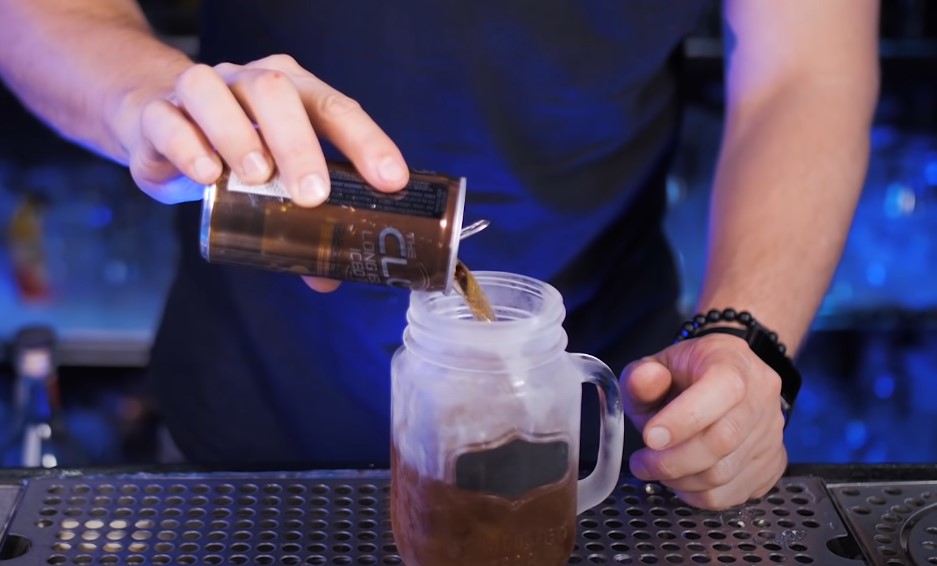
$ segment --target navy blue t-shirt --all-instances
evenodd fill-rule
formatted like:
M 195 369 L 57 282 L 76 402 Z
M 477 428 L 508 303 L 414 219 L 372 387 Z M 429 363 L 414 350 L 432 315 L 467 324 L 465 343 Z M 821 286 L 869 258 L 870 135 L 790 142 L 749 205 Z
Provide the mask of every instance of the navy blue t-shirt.
M 664 177 L 675 140 L 679 114 L 676 65 L 681 40 L 694 28 L 708 0 L 578 0 L 443 2 L 425 0 L 320 2 L 273 0 L 207 0 L 203 2 L 202 60 L 210 64 L 226 61 L 243 63 L 275 53 L 289 53 L 311 72 L 359 102 L 399 146 L 409 166 L 467 177 L 466 222 L 488 218 L 491 227 L 461 245 L 460 256 L 471 269 L 512 271 L 552 282 L 564 294 L 571 350 L 599 355 L 617 372 L 629 361 L 667 345 L 677 329 L 677 276 L 661 226 L 665 205 Z M 295 276 L 205 263 L 197 247 L 198 205 L 179 206 L 183 255 L 153 352 L 151 372 L 167 423 L 181 449 L 196 462 L 232 465 L 386 466 L 389 458 L 390 358 L 401 343 L 408 293 L 395 289 L 348 283 L 326 296 L 311 291 Z M 586 418 L 583 458 L 588 460 L 594 430 Z

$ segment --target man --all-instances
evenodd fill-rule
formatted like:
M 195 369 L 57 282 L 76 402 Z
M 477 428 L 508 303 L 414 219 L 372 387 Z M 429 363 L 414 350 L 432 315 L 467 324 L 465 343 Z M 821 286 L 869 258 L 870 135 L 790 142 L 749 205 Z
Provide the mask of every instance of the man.
M 348 160 L 380 191 L 396 191 L 407 181 L 408 168 L 433 169 L 469 178 L 466 219 L 489 218 L 492 227 L 465 243 L 459 254 L 471 268 L 519 272 L 555 283 L 567 302 L 570 349 L 596 354 L 622 372 L 625 409 L 647 445 L 631 454 L 630 469 L 639 478 L 664 482 L 691 504 L 720 509 L 766 493 L 786 468 L 779 377 L 738 337 L 715 333 L 667 346 L 681 324 L 675 309 L 676 278 L 660 223 L 664 210 L 663 181 L 678 122 L 677 47 L 706 7 L 706 1 L 462 2 L 331 2 L 203 0 L 201 65 L 155 39 L 132 0 L 0 0 L 2 77 L 27 105 L 63 135 L 124 164 L 144 191 L 166 204 L 197 200 L 226 164 L 248 182 L 262 182 L 277 170 L 297 204 L 314 207 L 328 197 L 325 156 Z M 697 308 L 746 310 L 779 335 L 792 354 L 802 342 L 839 256 L 864 176 L 871 116 L 877 92 L 876 38 L 877 3 L 872 0 L 726 1 L 726 127 L 714 189 L 707 275 Z M 198 206 L 180 205 L 184 257 L 153 353 L 152 371 L 172 433 L 190 459 L 219 463 L 382 464 L 387 455 L 389 357 L 399 342 L 407 296 L 393 289 L 348 285 L 331 294 L 309 292 L 295 277 L 205 264 L 195 249 Z M 309 280 L 316 291 L 335 290 L 335 282 Z

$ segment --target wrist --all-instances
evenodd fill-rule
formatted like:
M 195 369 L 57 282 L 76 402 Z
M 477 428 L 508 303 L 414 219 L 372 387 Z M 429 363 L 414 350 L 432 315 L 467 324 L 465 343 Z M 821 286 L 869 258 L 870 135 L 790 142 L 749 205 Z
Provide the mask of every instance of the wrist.
M 683 324 L 676 338 L 676 342 L 716 333 L 733 335 L 745 340 L 751 350 L 780 377 L 782 383 L 781 398 L 781 407 L 785 417 L 786 426 L 802 383 L 802 377 L 787 352 L 787 348 L 779 339 L 777 334 L 764 326 L 747 311 L 739 312 L 727 307 L 721 311 L 714 309 L 704 314 L 698 314 Z

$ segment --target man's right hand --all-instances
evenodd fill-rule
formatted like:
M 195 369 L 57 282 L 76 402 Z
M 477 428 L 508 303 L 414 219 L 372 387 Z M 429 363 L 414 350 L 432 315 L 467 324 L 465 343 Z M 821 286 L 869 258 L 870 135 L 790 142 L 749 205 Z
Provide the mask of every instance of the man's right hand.
M 315 206 L 329 197 L 329 179 L 319 140 L 329 140 L 375 189 L 391 192 L 405 187 L 409 171 L 397 147 L 355 101 L 330 87 L 286 55 L 274 55 L 244 65 L 220 64 L 214 67 L 196 64 L 184 53 L 157 38 L 136 0 L 29 0 L 0 0 L 0 78 L 31 111 L 65 138 L 129 167 L 136 184 L 159 202 L 172 203 L 202 199 L 205 185 L 216 182 L 225 164 L 246 182 L 263 183 L 276 171 L 290 195 L 299 206 Z M 330 290 L 337 284 L 319 279 L 311 283 L 317 290 Z
M 274 55 L 243 65 L 224 63 L 212 67 L 196 63 L 178 75 L 173 89 L 159 92 L 130 92 L 119 105 L 117 130 L 124 134 L 130 170 L 139 187 L 160 202 L 174 203 L 202 198 L 202 186 L 213 183 L 222 172 L 222 162 L 249 184 L 266 182 L 276 170 L 294 202 L 302 206 L 315 206 L 325 201 L 329 193 L 329 177 L 318 137 L 328 140 L 352 162 L 362 176 L 378 190 L 392 192 L 401 189 L 408 180 L 408 168 L 398 148 L 356 101 L 329 86 L 286 55 Z

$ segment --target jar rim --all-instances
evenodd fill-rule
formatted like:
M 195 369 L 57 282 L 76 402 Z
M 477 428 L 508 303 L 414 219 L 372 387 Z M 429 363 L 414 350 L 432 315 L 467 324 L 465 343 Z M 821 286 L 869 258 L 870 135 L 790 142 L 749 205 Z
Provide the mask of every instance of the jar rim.
M 561 325 L 566 313 L 561 293 L 550 284 L 526 275 L 499 271 L 472 271 L 478 283 L 490 298 L 498 319 L 491 322 L 474 319 L 464 299 L 455 292 L 433 291 L 412 291 L 407 317 L 409 325 L 423 328 L 432 327 L 432 332 L 441 338 L 448 335 L 470 332 L 475 339 L 501 340 L 509 336 L 520 336 Z

